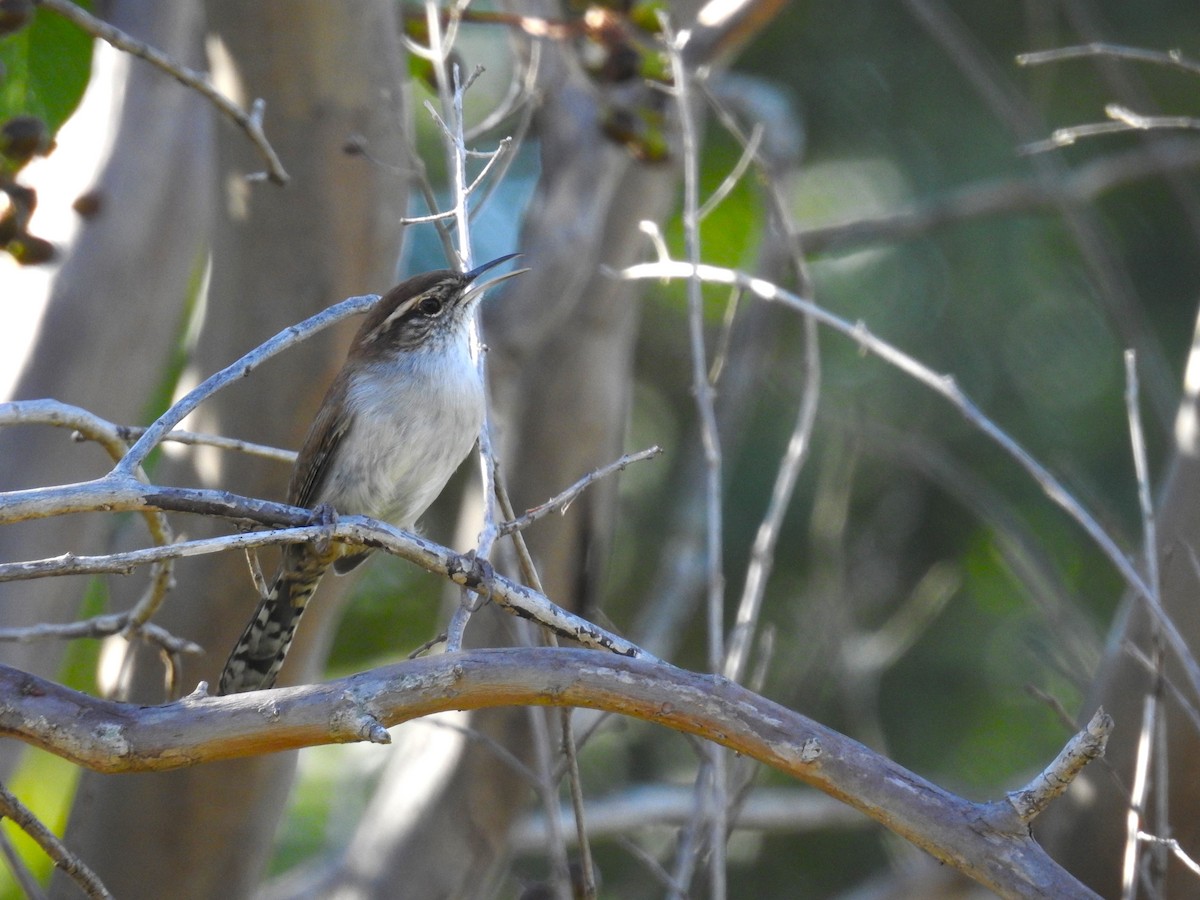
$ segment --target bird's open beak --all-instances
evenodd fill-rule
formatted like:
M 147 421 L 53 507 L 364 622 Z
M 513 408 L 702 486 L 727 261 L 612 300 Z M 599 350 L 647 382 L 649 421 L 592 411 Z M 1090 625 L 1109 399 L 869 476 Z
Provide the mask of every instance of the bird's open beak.
M 490 279 L 480 284 L 473 283 L 484 273 L 505 262 L 522 255 L 516 252 L 499 257 L 474 268 L 462 276 L 465 282 L 473 282 L 468 294 L 474 296 L 481 295 L 487 290 L 503 281 L 531 270 L 527 267 L 513 270 Z

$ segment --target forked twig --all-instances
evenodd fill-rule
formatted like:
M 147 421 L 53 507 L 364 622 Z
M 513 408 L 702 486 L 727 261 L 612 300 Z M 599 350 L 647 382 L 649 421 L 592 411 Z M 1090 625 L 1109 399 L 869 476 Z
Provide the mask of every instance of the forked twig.
M 564 514 L 577 497 L 592 484 L 618 471 L 622 471 L 631 464 L 656 457 L 662 453 L 662 448 L 656 445 L 640 451 L 623 455 L 618 459 L 587 474 L 566 489 L 545 502 L 526 511 L 523 515 L 506 520 L 498 527 L 502 536 L 523 530 L 539 520 L 555 512 Z
M 697 276 L 709 283 L 739 286 L 763 300 L 779 303 L 811 316 L 817 321 L 853 340 L 865 351 L 873 354 L 934 391 L 948 401 L 971 423 L 1015 461 L 1040 485 L 1049 498 L 1079 524 L 1143 601 L 1162 629 L 1167 642 L 1182 664 L 1193 692 L 1200 694 L 1200 668 L 1188 644 L 1137 568 L 1095 518 L 1051 472 L 981 410 L 959 387 L 952 376 L 942 375 L 870 332 L 863 322 L 851 323 L 816 304 L 763 279 L 752 277 L 736 270 L 710 265 L 693 266 L 687 262 L 669 260 L 634 265 L 613 275 L 630 280 L 689 279 Z
M 108 43 L 118 49 L 144 60 L 202 95 L 247 135 L 267 164 L 265 177 L 277 185 L 285 185 L 290 179 L 278 156 L 265 135 L 262 125 L 265 103 L 261 98 L 254 101 L 250 113 L 244 110 L 215 89 L 206 75 L 182 64 L 155 48 L 136 39 L 108 23 L 93 16 L 84 9 L 69 0 L 33 0 L 38 5 L 44 7 L 67 19 L 87 33 Z

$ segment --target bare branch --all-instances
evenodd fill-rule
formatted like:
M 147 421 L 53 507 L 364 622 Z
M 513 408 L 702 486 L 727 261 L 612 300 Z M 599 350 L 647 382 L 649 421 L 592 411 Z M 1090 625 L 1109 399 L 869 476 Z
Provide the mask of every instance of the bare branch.
M 1136 838 L 1142 842 L 1149 843 L 1166 847 L 1176 859 L 1192 872 L 1195 876 L 1200 876 L 1200 865 L 1187 854 L 1175 839 L 1160 837 L 1139 831 Z
M 1080 138 L 1116 133 L 1157 130 L 1200 130 L 1200 119 L 1186 116 L 1146 116 L 1116 104 L 1109 104 L 1104 111 L 1114 121 L 1058 128 L 1054 131 L 1048 140 L 1031 142 L 1020 149 L 1023 154 L 1037 154 L 1073 144 Z
M 500 524 L 500 534 L 505 535 L 523 530 L 539 520 L 553 513 L 565 514 L 576 498 L 592 484 L 616 472 L 622 471 L 631 464 L 659 456 L 662 452 L 662 448 L 656 445 L 640 451 L 624 455 L 618 459 L 585 475 L 565 490 L 543 503 L 526 511 L 522 516 L 510 519 Z
M 596 893 L 596 880 L 585 817 L 582 782 L 578 762 L 578 749 L 569 709 L 559 709 L 559 716 L 562 739 L 561 744 L 564 759 L 563 772 L 567 777 L 578 846 L 580 850 L 580 870 L 581 892 L 586 900 L 594 900 Z M 519 530 L 513 530 L 512 540 L 520 565 L 522 576 L 529 585 L 544 593 L 543 585 L 523 536 Z M 547 820 L 557 836 L 553 844 L 556 866 L 564 870 L 558 874 L 570 881 L 566 864 L 566 845 L 557 821 L 558 810 L 548 790 L 543 798 L 548 805 Z M 493 481 L 500 514 L 510 521 L 516 518 L 498 462 L 493 459 L 494 466 Z M 552 632 L 546 635 L 550 647 L 559 647 L 556 636 Z M 539 730 L 540 719 L 535 716 L 535 732 Z M 539 764 L 543 761 L 539 753 Z
M 295 462 L 297 455 L 296 451 L 289 450 L 220 435 L 201 433 L 178 429 L 174 429 L 162 436 L 162 441 L 191 446 L 206 446 L 228 451 L 241 453 L 290 465 Z M 142 426 L 117 425 L 117 432 L 123 440 L 134 442 L 146 432 L 147 428 Z
M 1113 719 L 1100 709 L 1094 715 L 1086 727 L 1072 738 L 1051 764 L 1025 787 L 1008 794 L 1008 800 L 1022 822 L 1029 823 L 1069 787 L 1074 779 L 1088 763 L 1103 756 L 1108 738 L 1114 726 Z
M 168 706 L 145 707 L 96 699 L 6 667 L 0 667 L 0 695 L 22 697 L 22 704 L 0 707 L 0 731 L 98 771 L 160 771 L 211 761 L 328 743 L 364 740 L 375 730 L 440 711 L 526 704 L 599 708 L 643 719 L 712 741 L 763 762 L 848 803 L 951 866 L 1006 897 L 1089 898 L 1096 897 L 1048 858 L 1005 802 L 978 805 L 959 798 L 837 732 L 721 678 L 654 663 L 579 650 L 522 648 L 453 653 L 401 663 L 325 684 L 224 697 L 194 694 Z M 999 814 L 1000 807 L 1008 807 L 1011 824 Z
M 215 89 L 206 75 L 181 64 L 155 48 L 136 39 L 106 22 L 95 17 L 69 0 L 35 0 L 36 4 L 63 16 L 85 32 L 110 44 L 114 47 L 146 61 L 202 95 L 247 135 L 267 163 L 266 177 L 275 184 L 286 185 L 289 177 L 275 151 L 265 136 L 262 125 L 264 102 L 261 98 L 254 101 L 250 112 L 246 112 Z
M 1146 812 L 1146 804 L 1150 788 L 1150 762 L 1160 708 L 1158 692 L 1150 691 L 1143 699 L 1143 716 L 1138 738 L 1130 801 L 1126 814 L 1126 839 L 1121 873 L 1122 895 L 1123 900 L 1133 897 L 1137 879 L 1137 864 L 1140 848 L 1138 836 L 1141 830 L 1140 824 Z
M 102 638 L 117 634 L 136 635 L 170 653 L 203 654 L 203 648 L 193 642 L 172 635 L 164 629 L 150 623 L 133 623 L 133 611 L 123 613 L 102 615 L 76 622 L 61 624 L 44 623 L 28 627 L 0 629 L 0 641 L 13 642 L 28 642 L 51 639 Z
M 1184 57 L 1179 50 L 1159 51 L 1102 42 L 1095 42 L 1083 45 L 1077 45 L 1019 54 L 1016 58 L 1017 65 L 1032 66 L 1073 59 L 1093 57 L 1105 57 L 1131 60 L 1172 67 L 1191 74 L 1200 75 L 1200 63 Z
M 849 222 L 804 229 L 797 237 L 809 252 L 845 252 L 872 243 L 909 240 L 946 226 L 989 216 L 1053 210 L 1063 203 L 1086 204 L 1117 188 L 1148 178 L 1200 168 L 1200 144 L 1194 140 L 1178 138 L 1158 142 L 1151 150 L 1140 148 L 1097 158 L 1070 170 L 1062 178 L 1044 182 L 1020 178 L 1000 180 L 972 185 L 916 206 L 873 218 L 860 218 Z
M 27 562 L 0 564 L 0 581 L 51 575 L 125 571 L 131 566 L 149 564 L 160 560 L 277 543 L 304 543 L 323 539 L 382 549 L 440 575 L 491 601 L 512 614 L 535 621 L 559 635 L 592 647 L 623 655 L 654 658 L 636 645 L 557 606 L 539 592 L 488 570 L 473 554 L 463 555 L 387 524 L 361 516 L 343 516 L 333 525 L 312 523 L 312 510 L 244 498 L 225 492 L 146 486 L 135 481 L 120 489 L 109 486 L 110 479 L 31 492 L 41 494 L 66 493 L 73 508 L 110 510 L 152 508 L 225 515 L 231 518 L 270 524 L 292 524 L 301 527 L 191 541 L 98 557 L 67 556 Z M 26 506 L 7 499 L 27 491 L 0 495 L 0 515 L 10 506 Z
M 740 807 L 731 825 L 737 829 L 790 834 L 816 833 L 832 830 L 857 830 L 868 826 L 868 821 L 845 804 L 806 788 L 757 787 Z M 615 838 L 647 827 L 684 825 L 691 813 L 692 791 L 684 785 L 661 784 L 629 787 L 614 795 L 589 801 L 588 831 L 592 838 Z M 546 827 L 542 815 L 530 813 L 517 823 L 512 838 L 516 852 L 529 852 L 545 845 Z
M 44 424 L 73 428 L 77 436 L 100 443 L 114 462 L 119 462 L 128 450 L 128 441 L 120 428 L 83 409 L 51 400 L 31 400 L 0 404 L 0 424 Z M 120 630 L 136 631 L 157 612 L 173 584 L 173 570 L 168 559 L 154 566 L 148 586 L 128 614 Z M 146 509 L 141 513 L 152 541 L 159 546 L 172 543 L 174 539 L 169 523 L 161 512 Z M 164 633 L 157 630 L 149 638 L 169 652 L 179 652 L 172 638 L 163 644 Z M 149 481 L 141 467 L 134 468 L 135 477 L 142 483 Z M 38 633 L 33 639 L 48 636 Z
M 701 279 L 697 271 L 701 258 L 701 221 L 698 137 L 691 80 L 703 81 L 703 77 L 684 64 L 684 50 L 690 35 L 676 35 L 665 13 L 660 18 L 669 54 L 679 127 L 684 186 L 682 218 L 686 256 L 693 266 L 693 275 L 687 280 L 688 328 L 692 375 L 692 390 L 698 418 L 705 463 L 705 551 L 708 667 L 711 672 L 721 672 L 726 656 L 724 609 L 725 583 L 723 550 L 724 530 L 722 494 L 723 460 L 715 406 L 715 390 L 709 379 Z M 726 855 L 728 798 L 726 757 L 715 744 L 706 747 L 711 779 L 697 778 L 696 789 L 707 828 L 709 859 L 709 891 L 714 900 L 725 900 L 727 889 Z M 675 880 L 677 884 L 688 884 L 691 878 L 677 870 Z M 690 860 L 680 862 L 690 867 Z
M 80 860 L 26 807 L 4 786 L 0 784 L 0 816 L 11 820 L 36 842 L 53 861 L 55 865 L 66 873 L 88 897 L 112 899 L 112 895 L 92 870 Z
M 1161 603 L 1161 592 L 1159 568 L 1157 532 L 1144 431 L 1139 408 L 1139 386 L 1136 356 L 1134 350 L 1126 350 L 1124 357 L 1126 380 L 1125 400 L 1139 504 L 1142 521 L 1147 584 Z
M 1184 668 L 1193 691 L 1200 695 L 1200 668 L 1187 643 L 1134 564 L 1091 513 L 1066 488 L 1056 477 L 982 411 L 957 385 L 952 376 L 938 374 L 914 358 L 871 333 L 864 323 L 851 323 L 815 304 L 767 281 L 734 270 L 708 265 L 692 266 L 685 262 L 670 261 L 636 265 L 614 274 L 629 280 L 678 279 L 698 276 L 709 283 L 740 286 L 761 299 L 782 304 L 812 316 L 815 320 L 852 339 L 865 351 L 872 353 L 931 389 L 951 403 L 965 418 L 1013 459 L 1040 485 L 1047 496 L 1081 526 L 1147 606 Z
M 13 878 L 29 900 L 45 900 L 46 896 L 39 881 L 29 869 L 24 860 L 18 853 L 6 833 L 0 829 L 0 852 L 3 856 Z
M 726 176 L 721 183 L 698 210 L 698 217 L 701 222 L 724 201 L 744 176 L 749 167 L 753 164 L 764 133 L 764 129 L 761 123 L 755 123 L 752 131 L 735 166 Z
M 210 396 L 238 379 L 246 377 L 262 364 L 277 354 L 348 317 L 363 313 L 378 301 L 378 295 L 364 295 L 349 298 L 328 308 L 296 325 L 290 326 L 225 368 L 211 376 L 165 411 L 142 435 L 117 466 L 115 472 L 127 475 L 143 463 L 149 454 L 179 422 Z

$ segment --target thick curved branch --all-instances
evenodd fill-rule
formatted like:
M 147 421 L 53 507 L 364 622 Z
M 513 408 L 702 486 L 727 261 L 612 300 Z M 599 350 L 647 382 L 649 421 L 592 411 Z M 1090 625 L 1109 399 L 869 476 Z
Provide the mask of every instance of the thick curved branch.
M 159 771 L 219 760 L 331 743 L 383 739 L 382 728 L 441 711 L 517 705 L 575 706 L 618 712 L 708 739 L 777 768 L 847 803 L 1003 896 L 1071 898 L 1095 896 L 1045 855 L 1007 799 L 979 805 L 957 797 L 839 733 L 719 677 L 689 672 L 666 665 L 579 650 L 523 648 L 448 654 L 405 662 L 325 684 L 214 698 L 199 692 L 170 705 L 145 707 L 100 700 L 7 667 L 0 668 L 0 695 L 14 699 L 0 707 L 0 733 L 35 745 L 84 766 L 103 772 Z

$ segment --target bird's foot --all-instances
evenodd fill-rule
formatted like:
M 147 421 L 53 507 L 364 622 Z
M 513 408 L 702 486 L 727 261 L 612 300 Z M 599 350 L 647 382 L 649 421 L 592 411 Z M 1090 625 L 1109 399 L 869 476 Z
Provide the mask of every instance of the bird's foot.
M 312 508 L 312 517 L 311 524 L 327 529 L 313 543 L 319 555 L 324 556 L 329 550 L 332 539 L 332 532 L 338 521 L 338 513 L 330 503 L 322 503 Z
M 481 606 L 491 598 L 495 581 L 495 570 L 491 563 L 485 558 L 478 556 L 475 550 L 471 550 L 452 562 L 448 574 L 452 581 L 478 594 L 477 607 Z

